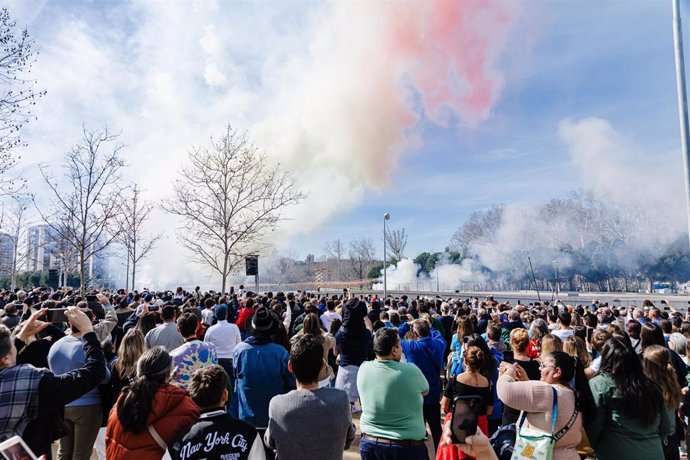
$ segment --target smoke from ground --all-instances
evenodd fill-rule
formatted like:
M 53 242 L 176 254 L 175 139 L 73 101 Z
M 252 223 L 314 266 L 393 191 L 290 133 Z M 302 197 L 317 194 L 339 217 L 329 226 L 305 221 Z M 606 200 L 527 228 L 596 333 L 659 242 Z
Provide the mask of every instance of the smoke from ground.
M 586 253 L 607 264 L 609 269 L 635 273 L 644 261 L 660 257 L 669 246 L 687 233 L 681 158 L 677 151 L 667 152 L 651 151 L 639 146 L 615 130 L 608 121 L 595 117 L 577 121 L 565 120 L 559 124 L 558 134 L 570 157 L 573 173 L 579 178 L 583 189 L 576 194 L 568 194 L 566 190 L 544 190 L 544 202 L 536 204 L 508 204 L 504 207 L 502 220 L 488 238 L 475 241 L 469 248 L 480 264 L 497 273 L 525 274 L 528 269 L 527 256 L 531 257 L 534 266 L 541 269 L 541 276 L 552 277 L 555 269 L 578 268 L 583 262 L 573 254 Z M 551 198 L 559 198 L 544 207 Z

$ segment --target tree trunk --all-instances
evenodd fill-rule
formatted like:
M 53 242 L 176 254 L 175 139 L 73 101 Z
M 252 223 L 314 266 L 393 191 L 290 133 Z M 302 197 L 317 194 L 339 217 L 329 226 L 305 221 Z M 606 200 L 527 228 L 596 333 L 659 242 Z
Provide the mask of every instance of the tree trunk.
M 85 287 L 86 287 L 85 282 L 85 264 L 84 253 L 83 249 L 80 253 L 79 258 L 80 280 L 80 290 L 82 295 L 86 294 Z
M 136 268 L 136 262 L 133 262 L 132 269 L 132 292 L 135 288 L 135 284 Z

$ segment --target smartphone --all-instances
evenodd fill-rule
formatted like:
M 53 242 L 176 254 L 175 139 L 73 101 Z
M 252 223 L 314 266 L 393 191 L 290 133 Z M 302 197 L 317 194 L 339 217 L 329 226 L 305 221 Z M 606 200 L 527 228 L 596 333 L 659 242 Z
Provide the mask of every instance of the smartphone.
M 36 456 L 33 452 L 19 435 L 0 443 L 0 452 L 5 460 L 37 460 Z
M 97 296 L 95 295 L 87 295 L 86 297 L 86 301 L 89 302 L 97 302 Z
M 476 434 L 478 419 L 480 415 L 479 412 L 482 405 L 482 398 L 477 395 L 470 395 L 468 396 L 458 396 L 453 400 L 451 430 L 451 436 L 454 443 L 464 443 L 467 436 Z
M 503 361 L 507 363 L 512 364 L 514 363 L 514 353 L 511 351 L 505 351 L 503 354 Z
M 148 311 L 153 312 L 157 311 L 159 310 L 159 306 L 155 305 L 149 305 L 148 307 Z
M 66 319 L 65 313 L 66 309 L 54 308 L 56 309 L 49 309 L 47 313 L 47 318 L 49 322 L 54 323 L 63 323 L 68 322 L 67 317 Z

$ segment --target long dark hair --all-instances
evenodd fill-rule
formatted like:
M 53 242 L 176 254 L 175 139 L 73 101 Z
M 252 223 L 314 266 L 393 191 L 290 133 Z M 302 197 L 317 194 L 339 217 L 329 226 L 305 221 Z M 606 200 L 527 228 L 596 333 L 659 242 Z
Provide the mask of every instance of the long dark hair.
M 649 426 L 660 412 L 663 406 L 662 394 L 660 388 L 645 376 L 640 360 L 634 350 L 622 340 L 617 338 L 607 340 L 602 350 L 602 356 L 600 372 L 611 376 L 616 384 L 620 401 L 619 408 L 623 414 L 632 419 L 637 419 L 645 426 Z
M 478 334 L 474 333 L 468 337 L 467 344 L 468 347 L 473 346 L 478 347 L 483 353 L 483 358 L 482 368 L 480 372 L 483 375 L 492 382 L 498 378 L 498 362 L 491 352 L 485 340 Z
M 172 359 L 165 348 L 158 346 L 144 352 L 138 362 L 137 369 L 137 377 L 117 403 L 117 415 L 123 429 L 136 434 L 143 432 L 146 428 L 149 415 L 154 397 L 160 386 L 166 383 L 172 367 Z
M 575 403 L 577 408 L 583 415 L 584 420 L 590 420 L 595 411 L 595 405 L 593 396 L 583 367 L 585 367 L 580 359 L 567 353 L 559 351 L 553 351 L 543 359 L 552 359 L 555 366 L 561 370 L 561 383 L 570 386 L 573 381 L 573 389 L 575 393 Z
M 666 344 L 664 339 L 663 332 L 659 326 L 655 324 L 651 323 L 647 323 L 642 325 L 640 334 L 641 346 L 643 350 L 647 347 L 651 345 L 656 345 L 665 346 Z

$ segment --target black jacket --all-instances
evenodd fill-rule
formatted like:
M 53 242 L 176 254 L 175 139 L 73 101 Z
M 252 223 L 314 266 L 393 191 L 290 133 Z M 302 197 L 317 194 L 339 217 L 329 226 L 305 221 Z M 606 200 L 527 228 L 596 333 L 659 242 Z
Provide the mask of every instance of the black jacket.
M 55 375 L 47 371 L 40 381 L 38 388 L 38 417 L 27 425 L 23 435 L 24 440 L 37 456 L 46 455 L 48 459 L 52 459 L 51 448 L 51 442 L 67 434 L 63 431 L 64 423 L 64 406 L 80 397 L 97 386 L 106 377 L 106 361 L 98 338 L 94 331 L 83 335 L 84 342 L 85 360 L 84 367 L 61 375 Z M 15 344 L 18 354 L 27 346 L 16 337 Z

